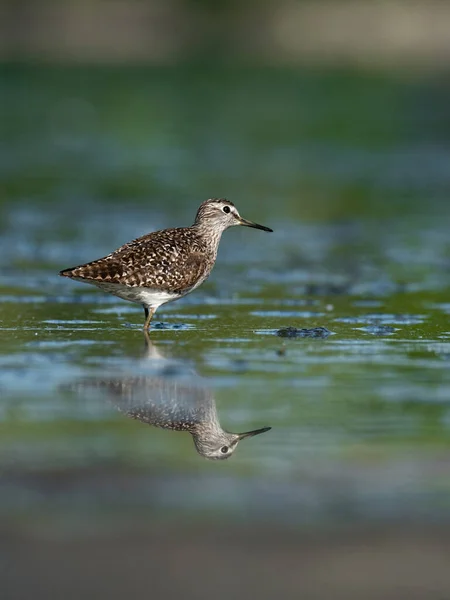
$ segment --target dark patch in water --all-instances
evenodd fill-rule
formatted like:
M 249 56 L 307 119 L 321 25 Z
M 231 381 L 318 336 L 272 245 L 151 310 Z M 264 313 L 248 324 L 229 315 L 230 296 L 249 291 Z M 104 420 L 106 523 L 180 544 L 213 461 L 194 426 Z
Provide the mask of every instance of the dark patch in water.
M 312 296 L 334 296 L 349 295 L 349 284 L 319 283 L 312 283 L 305 286 L 305 295 Z
M 236 359 L 231 362 L 230 365 L 234 372 L 243 373 L 247 372 L 248 370 L 248 361 L 243 359 Z
M 290 326 L 290 327 L 279 329 L 275 334 L 280 337 L 294 338 L 298 337 L 305 338 L 305 337 L 312 338 L 325 338 L 329 336 L 332 332 L 324 327 L 318 327 L 309 329 L 305 328 L 300 329 Z
M 159 330 L 186 330 L 192 328 L 190 325 L 182 323 L 175 323 L 173 324 L 165 322 L 157 322 L 159 323 L 152 324 L 152 329 Z
M 181 323 L 156 322 L 151 324 L 151 330 L 184 330 L 193 329 L 194 326 L 189 324 Z M 123 327 L 129 329 L 138 329 L 143 330 L 141 325 L 136 326 L 136 324 L 126 322 L 122 324 Z
M 160 375 L 161 377 L 172 378 L 181 377 L 185 375 L 186 373 L 185 368 L 181 368 L 181 366 L 177 364 L 169 364 L 171 365 L 167 365 L 161 370 Z

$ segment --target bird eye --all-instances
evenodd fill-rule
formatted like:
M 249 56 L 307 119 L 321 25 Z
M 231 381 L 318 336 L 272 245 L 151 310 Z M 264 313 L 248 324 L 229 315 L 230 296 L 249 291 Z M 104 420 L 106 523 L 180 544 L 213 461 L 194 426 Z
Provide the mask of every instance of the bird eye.
M 223 446 L 220 451 L 224 454 L 226 454 L 227 453 L 229 449 L 228 446 Z
M 226 214 L 230 213 L 230 207 L 227 205 L 225 205 L 222 209 L 224 213 L 228 213 Z

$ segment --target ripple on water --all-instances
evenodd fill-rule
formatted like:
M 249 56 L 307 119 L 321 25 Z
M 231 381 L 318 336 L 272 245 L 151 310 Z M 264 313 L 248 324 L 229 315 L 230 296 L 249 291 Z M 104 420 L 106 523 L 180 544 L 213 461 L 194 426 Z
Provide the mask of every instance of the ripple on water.
M 440 404 L 447 405 L 450 397 L 450 385 L 443 385 L 430 389 L 430 387 L 416 382 L 412 385 L 405 382 L 380 385 L 378 388 L 378 392 L 383 399 L 390 402 L 415 402 L 427 404 Z
M 357 300 L 352 303 L 353 307 L 370 308 L 378 308 L 383 306 L 383 302 L 382 302 L 378 300 L 373 300 L 363 299 L 361 300 Z
M 132 306 L 124 304 L 119 304 L 121 305 L 116 305 L 112 306 L 93 309 L 92 312 L 100 314 L 118 314 L 116 315 L 125 314 L 135 314 L 138 312 L 143 312 L 142 308 L 140 309 L 136 306 Z
M 179 314 L 171 313 L 170 316 L 171 318 L 182 319 L 204 320 L 213 320 L 219 317 L 215 314 Z
M 427 315 L 417 314 L 407 314 L 371 313 L 370 314 L 344 317 L 337 317 L 333 319 L 336 322 L 351 324 L 365 323 L 369 325 L 383 324 L 384 325 L 411 325 L 423 323 L 427 319 Z
M 52 319 L 48 319 L 43 321 L 43 322 L 48 324 L 63 325 L 83 325 L 94 324 L 92 325 L 101 324 L 105 324 L 106 322 L 105 321 L 93 320 L 82 320 L 78 319 L 62 320 Z
M 27 347 L 43 349 L 51 349 L 78 346 L 110 345 L 114 345 L 114 341 L 102 340 L 76 339 L 74 340 L 55 340 L 37 341 L 39 340 L 28 342 L 26 345 Z
M 395 328 L 389 325 L 377 324 L 374 324 L 363 327 L 359 327 L 355 329 L 369 333 L 376 336 L 391 335 L 397 331 L 399 331 L 399 328 Z
M 282 317 L 302 318 L 306 319 L 311 318 L 316 318 L 325 316 L 325 313 L 321 312 L 305 311 L 289 311 L 269 310 L 264 311 L 251 311 L 250 315 L 254 316 L 267 317 L 277 317 L 284 318 Z
M 14 295 L 0 294 L 0 303 L 28 304 L 39 303 L 44 303 L 48 301 L 48 297 L 38 295 L 34 296 L 35 295 L 28 295 L 24 296 L 20 295 Z
M 444 302 L 442 303 L 433 303 L 429 305 L 429 308 L 436 309 L 446 314 L 450 314 L 450 303 Z

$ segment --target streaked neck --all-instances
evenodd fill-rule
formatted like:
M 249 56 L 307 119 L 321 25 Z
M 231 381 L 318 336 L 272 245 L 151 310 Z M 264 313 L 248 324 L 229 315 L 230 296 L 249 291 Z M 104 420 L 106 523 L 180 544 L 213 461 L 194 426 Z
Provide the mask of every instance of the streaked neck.
M 217 251 L 218 246 L 224 229 L 220 227 L 215 226 L 214 223 L 203 221 L 197 221 L 191 226 L 202 238 L 204 242 L 209 246 L 213 248 Z

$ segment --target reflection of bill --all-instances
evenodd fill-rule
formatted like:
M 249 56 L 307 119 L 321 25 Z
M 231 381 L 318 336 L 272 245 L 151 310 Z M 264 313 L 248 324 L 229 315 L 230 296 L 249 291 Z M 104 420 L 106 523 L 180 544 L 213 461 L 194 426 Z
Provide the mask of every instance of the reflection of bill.
M 193 381 L 193 377 L 177 379 L 177 365 L 183 367 L 183 363 L 164 359 L 153 344 L 149 344 L 147 359 L 156 371 L 150 375 L 103 377 L 92 378 L 77 383 L 70 387 L 80 393 L 84 393 L 90 390 L 100 390 L 123 413 L 130 417 L 154 426 L 175 431 L 187 431 L 192 435 L 196 449 L 201 456 L 210 459 L 226 459 L 232 455 L 240 440 L 263 433 L 271 429 L 267 427 L 242 433 L 234 433 L 223 430 L 219 422 L 214 396 L 211 390 Z

